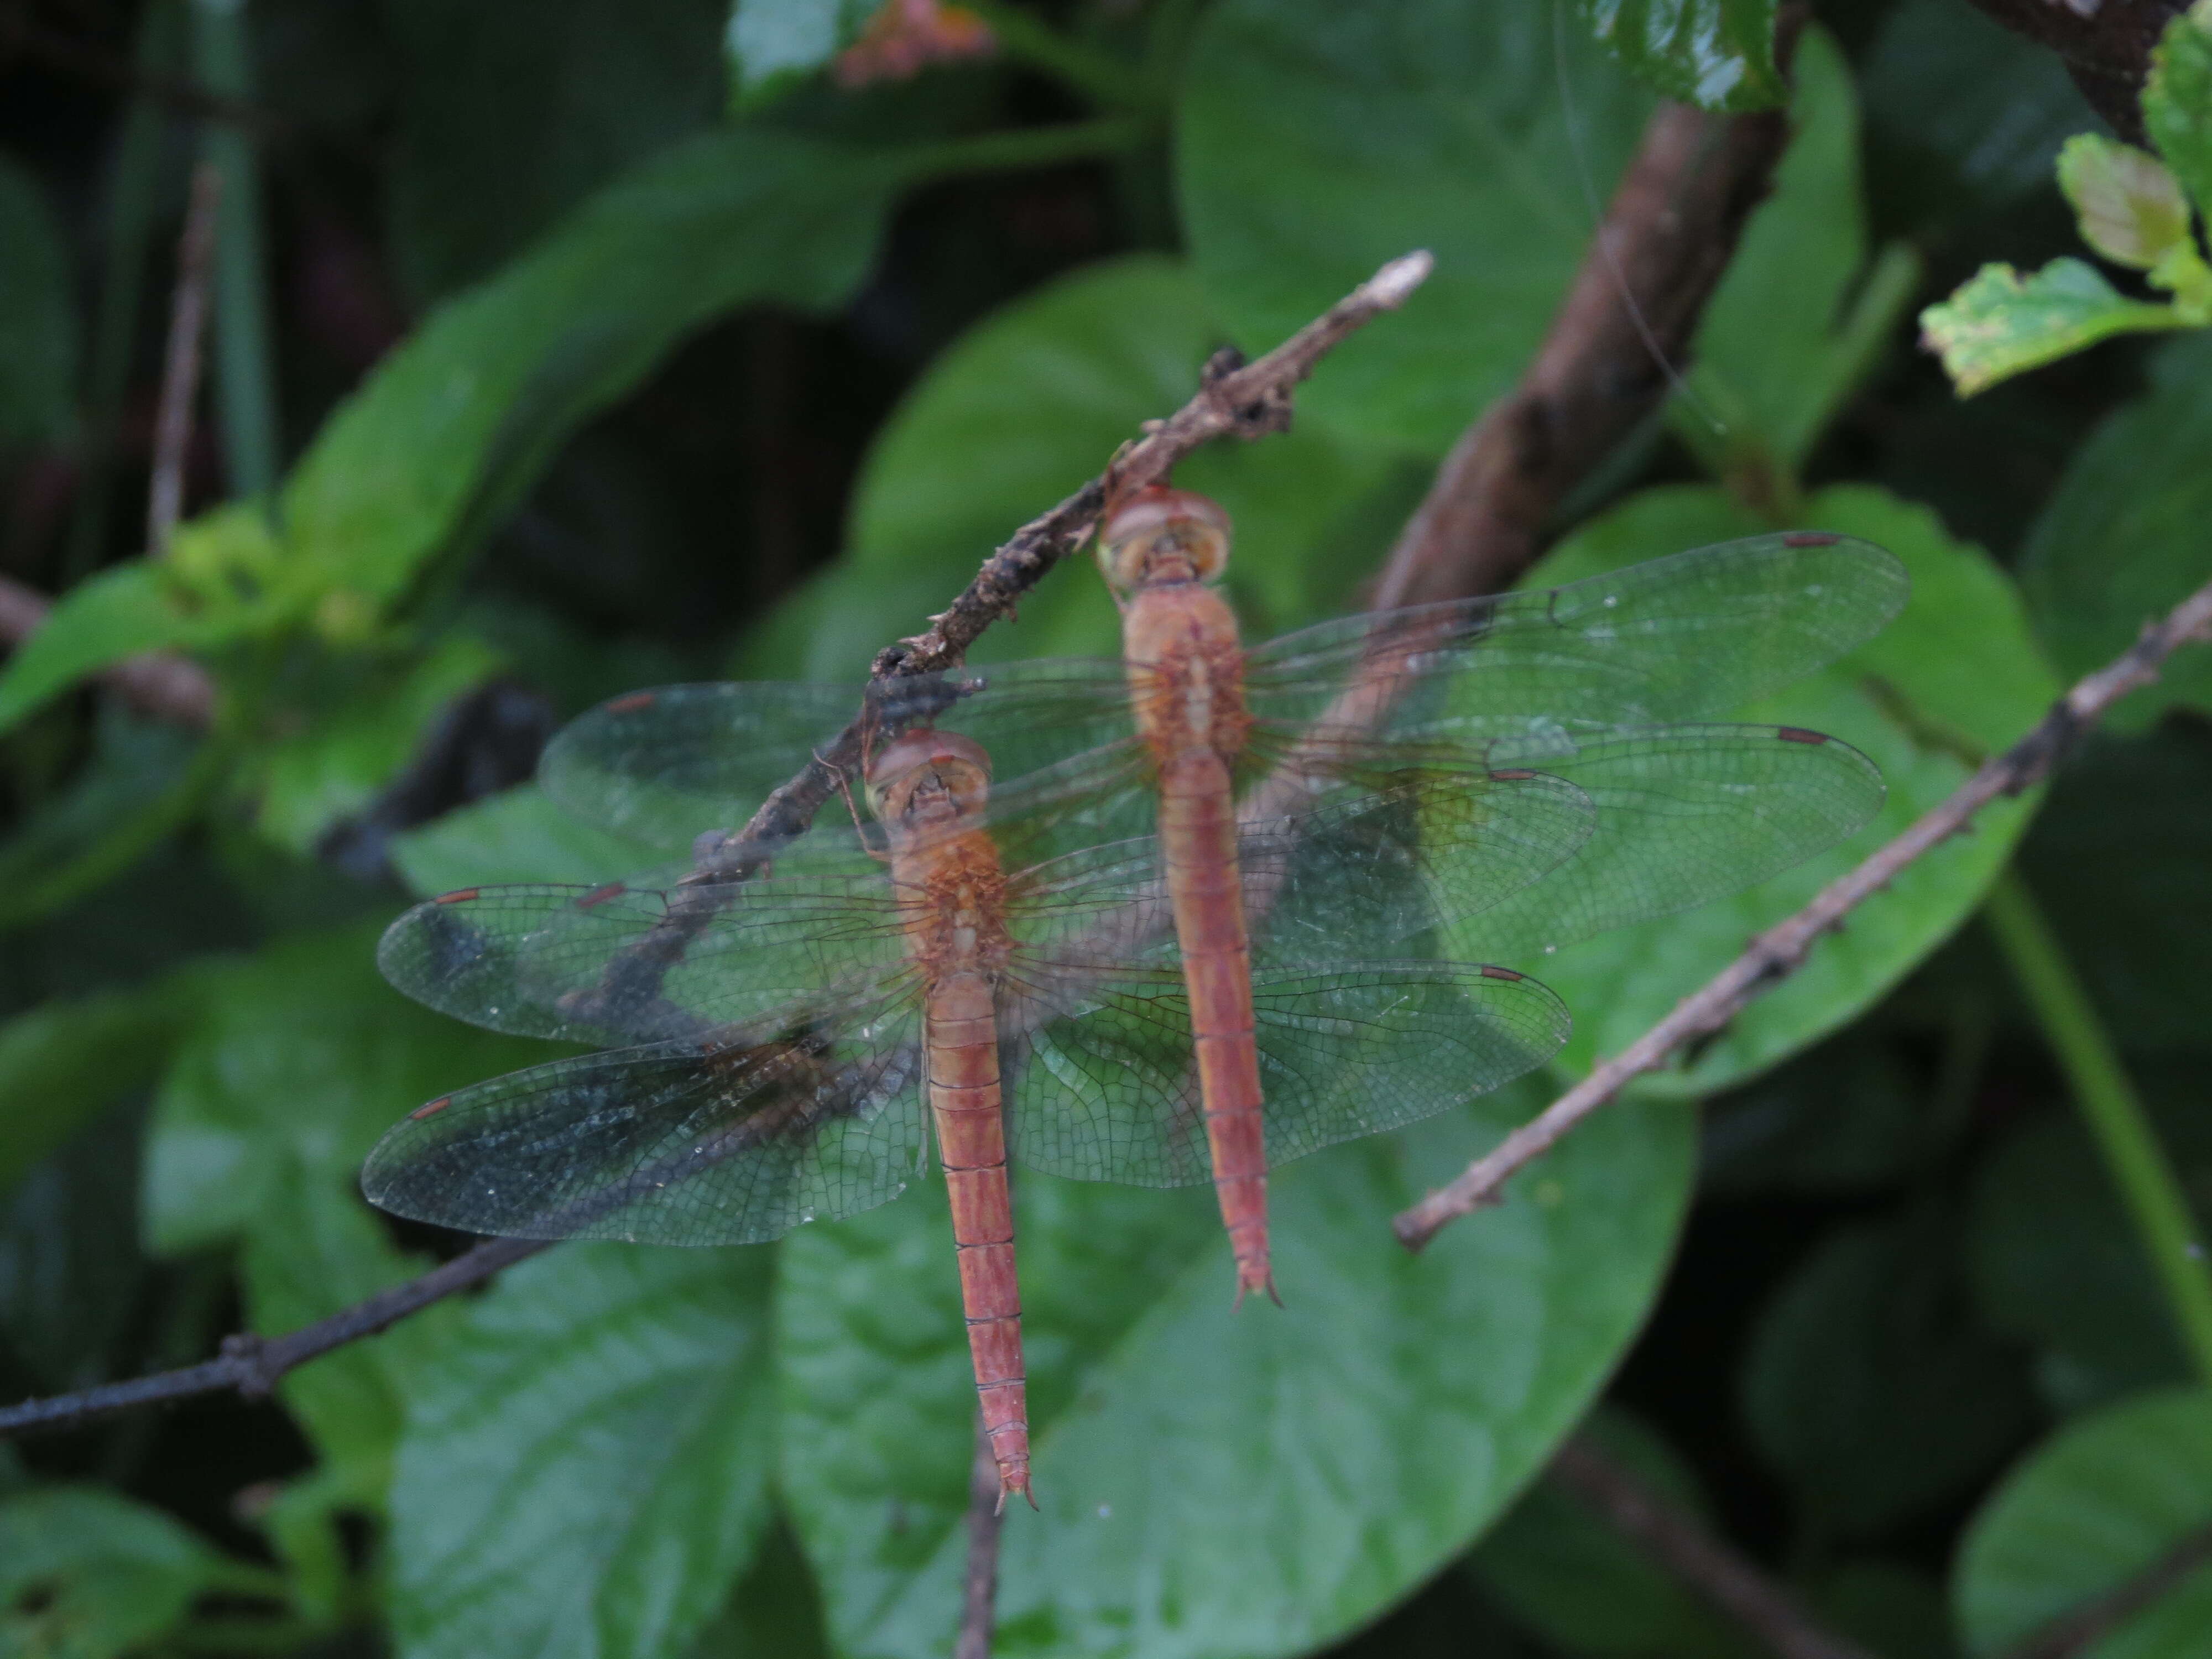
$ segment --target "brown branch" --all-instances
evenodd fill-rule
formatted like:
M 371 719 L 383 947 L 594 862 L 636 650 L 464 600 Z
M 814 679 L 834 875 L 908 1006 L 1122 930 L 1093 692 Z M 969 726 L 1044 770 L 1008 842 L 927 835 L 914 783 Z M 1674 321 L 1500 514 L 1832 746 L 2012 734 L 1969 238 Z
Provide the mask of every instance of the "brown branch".
M 1722 1030 L 1754 998 L 1800 967 L 1818 939 L 1921 856 L 1965 829 L 1978 811 L 2000 796 L 2015 795 L 2047 775 L 2076 736 L 2121 696 L 2154 680 L 2166 658 L 2183 645 L 2212 638 L 2212 584 L 2208 584 L 2145 630 L 2128 652 L 2075 685 L 2037 726 L 2002 754 L 1987 762 L 1945 800 L 1845 875 L 1831 883 L 1804 908 L 1753 939 L 1744 953 L 1626 1049 L 1504 1139 L 1451 1182 L 1395 1218 L 1393 1229 L 1408 1249 L 1419 1249 L 1448 1222 L 1498 1200 L 1504 1182 L 1614 1097 L 1635 1077 L 1659 1067 L 1684 1043 Z
M 1279 348 L 1246 367 L 1211 364 L 1196 397 L 1118 455 L 1108 472 L 1028 525 L 985 561 L 977 578 L 926 634 L 895 644 L 878 657 L 873 674 L 879 680 L 924 674 L 955 664 L 975 639 L 1085 535 L 1103 508 L 1109 486 L 1132 487 L 1159 480 L 1188 453 L 1218 435 L 1251 437 L 1281 429 L 1289 418 L 1291 390 L 1326 352 L 1368 320 L 1402 304 L 1432 267 L 1428 254 L 1418 252 L 1394 262 Z M 548 1246 L 546 1242 L 495 1238 L 419 1278 L 317 1323 L 273 1340 L 240 1334 L 227 1340 L 222 1357 L 199 1365 L 0 1410 L 0 1434 L 72 1428 L 89 1419 L 140 1406 L 234 1389 L 249 1397 L 264 1396 L 287 1370 L 374 1332 Z M 718 879 L 732 879 L 758 861 L 758 848 L 804 832 L 836 787 L 840 768 L 858 763 L 866 711 L 832 744 L 769 799 L 744 829 L 701 864 Z M 678 931 L 631 963 L 640 974 L 665 970 L 690 935 Z M 704 915 L 682 911 L 684 927 L 704 926 Z M 0 627 L 5 627 L 7 591 L 0 586 Z
M 995 1631 L 995 1607 L 1000 1531 L 1003 1522 L 1004 1495 L 993 1446 L 979 1412 L 966 1519 L 969 1546 L 963 1583 L 963 1613 L 952 1659 L 989 1659 Z
M 1625 437 L 1657 410 L 1672 387 L 1669 368 L 1686 362 L 1699 318 L 1726 269 L 1747 218 L 1766 193 L 1789 133 L 1783 111 L 1725 117 L 1668 102 L 1655 111 L 1540 349 L 1514 392 L 1492 406 L 1459 440 L 1393 550 L 1371 598 L 1376 610 L 1504 591 L 1534 562 L 1560 502 Z M 1802 13 L 1788 9 L 1777 47 L 1784 56 Z
M 2172 19 L 2187 9 L 2188 0 L 1971 0 L 1975 6 L 2005 27 L 2051 49 L 2060 57 L 2085 99 L 2120 137 L 2138 146 L 2146 143 L 2139 102 L 2151 52 Z
M 2002 1651 L 1997 1659 L 2071 1659 L 2090 1648 L 2137 1613 L 2172 1591 L 2212 1559 L 2212 1526 L 2193 1531 L 2138 1576 L 2049 1624 L 2021 1643 Z
M 1786 1589 L 1733 1547 L 1708 1531 L 1696 1516 L 1648 1486 L 1598 1449 L 1586 1436 L 1577 1434 L 1555 1454 L 1549 1472 L 1674 1577 L 1755 1637 L 1779 1659 L 1875 1659 L 1867 1650 L 1817 1625 Z
M 242 1333 L 225 1338 L 219 1358 L 197 1365 L 0 1409 L 0 1435 L 59 1431 L 128 1409 L 232 1389 L 248 1400 L 265 1398 L 287 1372 L 328 1352 L 376 1333 L 454 1292 L 475 1285 L 507 1266 L 550 1247 L 544 1240 L 495 1239 L 485 1242 L 438 1267 L 315 1323 L 271 1340 Z
M 200 380 L 209 283 L 222 182 L 221 172 L 212 162 L 202 161 L 194 171 L 187 213 L 180 238 L 168 336 L 155 430 L 145 553 L 153 560 L 166 556 L 181 513 L 185 465 Z

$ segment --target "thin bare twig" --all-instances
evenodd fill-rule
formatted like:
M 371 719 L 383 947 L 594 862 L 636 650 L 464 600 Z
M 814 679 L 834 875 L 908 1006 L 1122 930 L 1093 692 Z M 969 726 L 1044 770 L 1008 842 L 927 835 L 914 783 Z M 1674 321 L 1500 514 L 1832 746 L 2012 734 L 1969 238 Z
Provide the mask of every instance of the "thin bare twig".
M 964 1578 L 963 1613 L 952 1659 L 990 1659 L 995 1626 L 995 1604 L 1000 1531 L 1003 1522 L 1004 1495 L 994 1449 L 979 1412 L 966 1521 L 969 1546 Z
M 446 1297 L 482 1282 L 510 1264 L 550 1247 L 548 1240 L 491 1239 L 430 1271 L 307 1327 L 271 1340 L 242 1333 L 226 1337 L 219 1357 L 201 1364 L 0 1409 L 0 1436 L 70 1430 L 118 1412 L 206 1394 L 234 1390 L 246 1399 L 265 1398 L 287 1372 L 328 1352 L 378 1332 Z
M 1945 800 L 1845 875 L 1831 883 L 1803 908 L 1753 939 L 1745 952 L 1615 1058 L 1598 1064 L 1590 1075 L 1452 1181 L 1395 1218 L 1394 1230 L 1408 1249 L 1419 1249 L 1455 1218 L 1498 1200 L 1504 1182 L 1553 1146 L 1583 1119 L 1613 1099 L 1635 1077 L 1659 1067 L 1682 1044 L 1723 1029 L 1752 1000 L 1801 966 L 1817 940 L 1921 856 L 1962 830 L 1980 809 L 2002 795 L 2015 795 L 2048 774 L 2074 739 L 2121 696 L 2154 680 L 2165 659 L 2181 646 L 2212 637 L 2212 583 L 2145 629 L 2135 644 L 2111 664 L 2079 681 L 2037 726 L 2002 754 L 1987 762 Z
M 2193 1531 L 2135 1578 L 2060 1618 L 1998 1656 L 1998 1659 L 2074 1659 L 2147 1607 L 2164 1596 L 2212 1560 L 2212 1526 Z
M 1181 411 L 1152 426 L 1103 476 L 1023 528 L 986 561 L 976 579 L 926 634 L 893 646 L 878 658 L 874 672 L 879 679 L 919 675 L 955 664 L 969 644 L 1087 532 L 1103 508 L 1109 483 L 1133 487 L 1164 477 L 1176 462 L 1214 436 L 1252 436 L 1279 429 L 1288 420 L 1290 391 L 1326 352 L 1364 323 L 1402 304 L 1431 268 L 1429 255 L 1418 252 L 1396 260 L 1278 349 L 1245 368 L 1212 364 L 1200 392 Z M 390 1324 L 547 1247 L 546 1242 L 495 1238 L 413 1280 L 317 1323 L 273 1340 L 240 1334 L 227 1340 L 222 1357 L 199 1365 L 0 1410 L 0 1434 L 63 1430 L 120 1410 L 229 1389 L 253 1397 L 265 1395 L 288 1370 Z M 836 787 L 836 769 L 857 762 L 863 725 L 858 719 L 806 769 L 772 795 L 744 830 L 724 844 L 742 858 L 745 849 L 802 833 Z M 658 966 L 674 960 L 688 934 L 655 945 L 670 952 Z M 724 880 L 744 872 L 734 860 L 715 873 Z
M 1541 552 L 1545 532 L 1564 498 L 1664 400 L 1750 214 L 1765 195 L 1789 134 L 1781 110 L 1727 117 L 1667 102 L 1656 109 L 1539 353 L 1513 392 L 1492 405 L 1460 437 L 1394 548 L 1371 596 L 1378 611 L 1507 589 Z M 1789 7 L 1777 50 L 1784 56 L 1802 13 Z
M 147 528 L 147 556 L 156 559 L 166 556 L 181 513 L 185 465 L 200 380 L 209 282 L 222 176 L 214 164 L 203 161 L 194 170 L 188 210 L 180 239 L 170 323 L 155 434 Z
M 1781 1659 L 1875 1659 L 1867 1650 L 1817 1625 L 1785 1588 L 1727 1543 L 1709 1532 L 1696 1516 L 1648 1486 L 1606 1455 L 1583 1434 L 1569 1438 L 1554 1456 L 1549 1472 L 1601 1515 L 1613 1528 L 1642 1547 L 1668 1573 L 1747 1631 Z

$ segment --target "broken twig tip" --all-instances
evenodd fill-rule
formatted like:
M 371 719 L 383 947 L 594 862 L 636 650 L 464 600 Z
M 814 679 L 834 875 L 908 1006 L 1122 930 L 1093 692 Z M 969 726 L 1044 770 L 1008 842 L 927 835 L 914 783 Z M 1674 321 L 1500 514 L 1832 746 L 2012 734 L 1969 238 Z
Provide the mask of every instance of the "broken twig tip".
M 1416 250 L 1388 263 L 1364 286 L 1369 301 L 1385 308 L 1397 308 L 1432 273 L 1435 258 L 1427 249 Z

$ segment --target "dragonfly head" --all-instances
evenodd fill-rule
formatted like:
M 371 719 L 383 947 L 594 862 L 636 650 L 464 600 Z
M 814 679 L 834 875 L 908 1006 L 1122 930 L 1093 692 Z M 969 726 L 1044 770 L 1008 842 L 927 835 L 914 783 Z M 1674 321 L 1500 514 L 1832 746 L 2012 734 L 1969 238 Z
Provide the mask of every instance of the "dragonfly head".
M 869 805 L 878 819 L 893 832 L 933 832 L 955 827 L 980 817 L 987 804 L 992 769 L 989 756 L 981 745 L 965 737 L 924 727 L 908 731 L 884 746 L 868 766 L 866 785 Z
M 1211 583 L 1223 574 L 1228 561 L 1231 529 L 1229 515 L 1216 501 L 1194 492 L 1156 484 L 1132 493 L 1112 504 L 1100 526 L 1097 556 L 1107 581 L 1118 598 L 1125 599 L 1137 588 L 1149 584 L 1194 580 Z

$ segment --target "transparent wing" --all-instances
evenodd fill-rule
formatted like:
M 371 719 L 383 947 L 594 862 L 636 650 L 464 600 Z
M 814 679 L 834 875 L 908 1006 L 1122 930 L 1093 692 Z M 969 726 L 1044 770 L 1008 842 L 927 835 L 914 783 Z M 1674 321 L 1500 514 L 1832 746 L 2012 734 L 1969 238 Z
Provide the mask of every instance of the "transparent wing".
M 1253 992 L 1268 1161 L 1272 1167 L 1342 1140 L 1387 1131 L 1456 1107 L 1540 1065 L 1565 1042 L 1571 1023 L 1562 1003 L 1538 981 L 1501 969 L 1443 963 L 1397 961 L 1334 964 L 1325 971 L 1258 969 Z M 1026 1166 L 1070 1178 L 1160 1187 L 1200 1183 L 1211 1174 L 1189 1045 L 1188 1011 L 1179 974 L 1171 968 L 1058 973 L 1026 969 L 1002 1001 L 1002 1058 L 1011 1153 Z
M 1418 735 L 1441 719 L 1467 737 L 1515 734 L 1558 725 L 1644 726 L 1723 713 L 1833 661 L 1878 632 L 1903 609 L 1909 585 L 1903 566 L 1883 549 L 1847 538 L 1799 532 L 1765 536 L 1685 552 L 1571 585 L 1341 619 L 1280 637 L 1248 653 L 1248 691 L 1253 713 L 1286 741 L 1316 720 L 1343 719 L 1332 707 L 1381 683 L 1388 708 L 1378 721 L 1367 708 L 1349 723 L 1358 732 Z
M 847 1216 L 890 1200 L 918 1175 L 926 1152 L 918 1018 L 911 1003 L 848 1003 L 834 1018 L 744 1046 L 680 1041 L 553 1062 L 475 1085 L 425 1106 L 386 1134 L 363 1167 L 362 1189 L 371 1202 L 397 1215 L 482 1234 L 534 1238 L 604 1238 L 689 1245 L 750 1243 L 774 1238 L 807 1221 Z
M 464 890 L 416 906 L 393 922 L 379 945 L 378 964 L 390 983 L 422 1004 L 489 1029 L 607 1045 L 692 1037 L 813 999 L 849 997 L 906 973 L 898 896 L 879 866 L 865 861 L 841 875 L 782 877 L 723 884 L 653 881 L 595 887 L 523 884 Z
M 997 776 L 1009 782 L 1088 755 L 1084 772 L 1056 778 L 1049 787 L 1060 795 L 1113 763 L 1107 752 L 1133 742 L 1123 670 L 1118 662 L 1066 659 L 895 680 L 871 686 L 763 683 L 714 683 L 672 686 L 627 694 L 587 712 L 555 737 L 540 763 L 539 781 L 560 805 L 578 817 L 672 851 L 690 848 L 701 834 L 735 828 L 868 707 L 890 728 L 927 722 L 974 737 L 993 753 Z
M 1459 940 L 1487 959 L 1514 963 L 1614 927 L 1688 909 L 1753 885 L 1844 840 L 1874 817 L 1885 796 L 1878 769 L 1850 745 L 1794 727 L 1686 725 L 1577 741 L 1562 733 L 1491 754 L 1507 764 L 1460 774 L 1433 765 L 1397 789 L 1346 789 L 1274 827 L 1282 844 L 1260 868 L 1273 880 L 1246 882 L 1255 951 L 1277 961 L 1315 961 L 1333 954 L 1373 955 L 1437 926 L 1468 922 Z M 1575 805 L 1587 815 L 1573 840 Z

